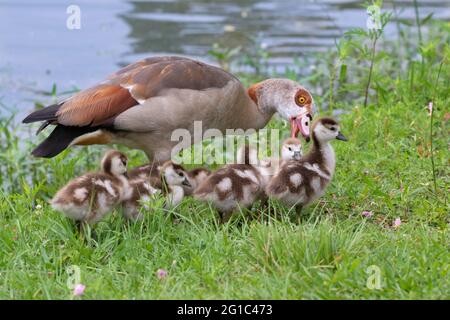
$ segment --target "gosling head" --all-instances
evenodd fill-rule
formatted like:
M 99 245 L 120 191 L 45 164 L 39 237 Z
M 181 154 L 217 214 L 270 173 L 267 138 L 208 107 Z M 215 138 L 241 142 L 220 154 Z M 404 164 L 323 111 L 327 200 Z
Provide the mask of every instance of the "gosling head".
M 127 164 L 128 160 L 126 155 L 116 150 L 111 150 L 106 153 L 103 158 L 101 162 L 101 167 L 104 172 L 115 176 L 126 175 L 127 171 Z
M 171 161 L 166 161 L 160 168 L 161 175 L 169 186 L 183 186 L 192 187 L 192 186 L 189 180 L 188 175 L 185 169 L 180 165 L 176 164 Z
M 316 120 L 312 127 L 313 137 L 316 141 L 321 142 L 327 142 L 335 139 L 344 141 L 348 141 L 346 137 L 340 132 L 340 127 L 338 123 L 334 119 L 330 118 L 323 117 Z
M 295 138 L 288 138 L 283 142 L 281 152 L 281 156 L 282 160 L 300 160 L 303 155 L 302 147 L 301 142 L 299 139 Z

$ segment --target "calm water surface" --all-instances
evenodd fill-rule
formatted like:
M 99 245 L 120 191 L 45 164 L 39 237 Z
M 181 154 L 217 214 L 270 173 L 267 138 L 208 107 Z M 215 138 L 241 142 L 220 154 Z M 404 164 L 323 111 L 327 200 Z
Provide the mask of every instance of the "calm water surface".
M 49 91 L 55 82 L 59 93 L 76 88 L 84 88 L 95 83 L 124 64 L 152 55 L 177 54 L 211 61 L 207 54 L 213 43 L 220 43 L 231 47 L 240 45 L 245 46 L 250 44 L 251 39 L 257 39 L 271 54 L 270 64 L 276 67 L 288 66 L 294 57 L 310 52 L 323 51 L 334 44 L 334 40 L 351 27 L 366 27 L 366 14 L 361 5 L 364 1 L 320 0 L 267 0 L 220 1 L 150 0 L 141 1 L 121 0 L 96 1 L 82 0 L 45 0 L 41 1 L 25 0 L 0 0 L 0 103 L 25 113 L 33 108 L 32 101 L 37 99 L 47 103 L 52 99 L 41 92 Z M 437 19 L 450 20 L 450 0 L 418 0 L 422 18 L 432 11 Z M 81 30 L 66 29 L 67 6 L 77 4 L 81 10 Z M 414 9 L 412 0 L 395 1 L 395 8 L 401 18 L 414 21 Z M 385 1 L 387 9 L 393 9 L 393 1 Z M 386 32 L 396 31 L 393 27 Z

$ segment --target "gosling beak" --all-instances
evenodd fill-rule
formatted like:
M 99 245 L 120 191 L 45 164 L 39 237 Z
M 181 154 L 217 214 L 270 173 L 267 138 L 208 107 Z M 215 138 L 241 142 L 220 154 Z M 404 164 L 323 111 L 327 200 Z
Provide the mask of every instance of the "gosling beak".
M 301 152 L 299 151 L 295 151 L 294 154 L 294 159 L 296 160 L 300 160 L 302 155 L 301 156 Z
M 182 185 L 189 187 L 193 187 L 192 186 L 188 179 L 187 180 L 186 176 L 182 183 Z
M 348 140 L 341 132 L 338 132 L 338 135 L 336 137 L 337 140 L 345 141 L 349 141 Z
M 291 137 L 297 137 L 299 132 L 300 132 L 307 142 L 309 142 L 310 138 L 310 125 L 312 117 L 311 114 L 307 113 L 307 114 L 291 118 L 290 122 L 291 126 Z

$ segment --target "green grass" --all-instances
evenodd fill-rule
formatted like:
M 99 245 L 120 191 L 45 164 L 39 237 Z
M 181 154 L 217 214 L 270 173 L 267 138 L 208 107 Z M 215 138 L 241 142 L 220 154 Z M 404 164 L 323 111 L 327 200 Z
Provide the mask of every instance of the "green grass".
M 347 61 L 349 82 L 335 84 L 334 108 L 346 111 L 340 116 L 342 131 L 350 140 L 346 143 L 336 141 L 337 167 L 336 174 L 325 196 L 304 211 L 301 223 L 291 223 L 289 210 L 274 201 L 259 220 L 239 219 L 226 225 L 218 225 L 215 213 L 205 204 L 187 198 L 174 212 L 179 218 L 179 223 L 174 223 L 158 202 L 141 222 L 127 224 L 117 211 L 96 226 L 97 240 L 79 238 L 70 221 L 50 208 L 47 202 L 59 187 L 75 176 L 96 167 L 105 147 L 74 148 L 51 160 L 30 158 L 29 153 L 37 139 L 21 139 L 25 133 L 16 134 L 22 129 L 8 119 L 0 117 L 0 253 L 0 299 L 69 299 L 74 297 L 67 285 L 70 266 L 79 266 L 81 273 L 80 282 L 87 286 L 83 299 L 189 299 L 198 298 L 215 299 L 250 298 L 273 299 L 351 299 L 367 298 L 382 299 L 450 299 L 449 178 L 448 124 L 450 97 L 449 89 L 450 76 L 448 37 L 429 36 L 423 32 L 424 47 L 440 48 L 424 54 L 423 66 L 405 56 L 408 65 L 403 69 L 393 62 L 398 56 L 385 57 L 375 64 L 373 82 L 368 107 L 362 108 L 365 81 L 360 81 L 362 60 L 356 66 Z M 434 189 L 430 147 L 430 118 L 425 107 L 431 99 L 434 103 L 433 139 L 436 185 Z M 380 271 L 381 289 L 370 289 L 367 285 L 371 278 L 371 265 Z M 317 87 L 319 80 L 324 89 L 331 80 L 319 73 L 319 77 L 306 81 L 308 86 Z M 128 150 L 132 166 L 143 163 L 145 159 L 141 153 Z M 155 274 L 161 268 L 168 271 L 168 277 L 160 281 Z M 325 95 L 316 99 L 321 110 L 328 99 Z M 399 228 L 391 227 L 395 218 L 403 220 Z M 373 211 L 373 216 L 367 219 L 360 214 L 364 211 Z M 269 127 L 281 127 L 279 120 L 273 120 Z M 442 71 L 439 80 L 437 74 L 442 60 Z
M 48 175 L 48 181 L 24 188 L 22 193 L 0 194 L 1 243 L 0 268 L 0 298 L 31 298 L 58 299 L 71 297 L 71 292 L 67 287 L 67 267 L 74 265 L 81 267 L 81 282 L 87 285 L 84 298 L 124 298 L 128 299 L 151 298 L 340 298 L 450 298 L 450 267 L 447 196 L 446 191 L 446 140 L 443 130 L 436 133 L 436 154 L 439 194 L 433 192 L 429 158 L 421 156 L 417 148 L 426 137 L 428 121 L 425 110 L 398 105 L 387 108 L 357 108 L 343 117 L 342 128 L 351 140 L 347 143 L 335 142 L 338 160 L 336 176 L 326 195 L 315 205 L 308 208 L 301 224 L 290 223 L 285 211 L 275 202 L 263 219 L 222 226 L 216 224 L 216 218 L 207 205 L 188 199 L 175 211 L 182 219 L 176 225 L 158 205 L 142 222 L 126 224 L 118 213 L 97 225 L 98 239 L 84 241 L 76 234 L 70 221 L 51 209 L 44 200 L 73 175 L 70 169 L 82 160 L 79 150 L 72 150 L 57 160 L 37 160 Z M 377 265 L 381 271 L 381 290 L 369 289 L 366 284 L 368 278 L 367 267 Z M 168 269 L 169 275 L 164 281 L 155 277 L 158 268 Z M 92 154 L 84 150 L 80 153 L 97 160 L 102 153 L 96 147 Z M 397 230 L 390 227 L 397 216 L 404 222 Z M 363 209 L 374 212 L 372 219 L 360 216 Z M 283 217 L 278 220 L 273 218 L 273 210 Z M 442 119 L 443 112 L 436 111 L 436 119 Z M 38 203 L 43 209 L 35 209 Z

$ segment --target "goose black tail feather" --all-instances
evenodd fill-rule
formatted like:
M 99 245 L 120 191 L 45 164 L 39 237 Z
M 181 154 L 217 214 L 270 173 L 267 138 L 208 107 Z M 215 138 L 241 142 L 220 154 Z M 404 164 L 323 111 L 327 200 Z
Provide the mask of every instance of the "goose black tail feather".
M 57 118 L 56 114 L 59 109 L 61 106 L 61 104 L 54 104 L 41 109 L 35 111 L 22 120 L 22 123 L 29 123 L 41 121 L 53 121 L 57 119 Z
M 55 129 L 51 133 L 41 144 L 32 151 L 32 155 L 38 157 L 51 158 L 57 155 L 66 149 L 70 144 L 73 140 L 80 136 L 97 130 L 99 128 L 93 127 L 75 127 L 69 126 L 57 125 Z

